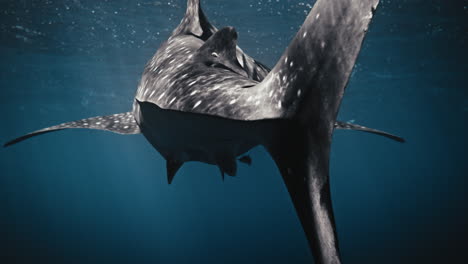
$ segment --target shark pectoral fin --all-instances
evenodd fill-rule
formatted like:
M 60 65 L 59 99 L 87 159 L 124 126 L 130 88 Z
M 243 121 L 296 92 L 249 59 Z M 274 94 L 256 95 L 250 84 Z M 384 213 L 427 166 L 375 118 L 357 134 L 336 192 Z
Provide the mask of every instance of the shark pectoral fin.
M 175 175 L 179 169 L 180 169 L 183 164 L 183 162 L 181 162 L 174 160 L 168 159 L 166 162 L 167 176 L 168 184 L 171 184 Z
M 394 140 L 402 143 L 405 142 L 405 139 L 401 137 L 382 131 L 366 127 L 360 125 L 343 122 L 339 121 L 335 122 L 335 129 L 339 129 L 356 130 L 375 134 L 383 136 Z
M 7 142 L 4 146 L 5 147 L 12 145 L 27 139 L 35 136 L 47 133 L 61 130 L 65 129 L 80 128 L 104 130 L 120 134 L 140 134 L 140 129 L 134 118 L 133 114 L 131 112 L 127 112 L 123 113 L 105 116 L 99 116 L 61 124 L 54 126 L 35 131 Z
M 275 140 L 266 146 L 268 151 L 277 165 L 279 169 L 294 205 L 297 214 L 307 238 L 316 263 L 340 263 L 339 251 L 331 200 L 328 168 L 329 160 L 330 138 L 325 138 L 308 133 L 302 132 L 298 133 L 283 134 L 280 138 L 282 140 Z

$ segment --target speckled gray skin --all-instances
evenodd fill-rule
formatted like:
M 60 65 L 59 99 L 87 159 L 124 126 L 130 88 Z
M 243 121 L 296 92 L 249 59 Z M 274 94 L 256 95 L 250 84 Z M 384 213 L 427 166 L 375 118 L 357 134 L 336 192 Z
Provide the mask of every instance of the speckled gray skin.
M 164 109 L 206 114 L 240 120 L 246 120 L 248 115 L 256 109 L 261 109 L 253 102 L 248 105 L 247 100 L 253 93 L 252 87 L 258 84 L 259 82 L 249 78 L 247 73 L 238 62 L 236 55 L 236 45 L 237 33 L 233 28 L 227 27 L 218 31 L 205 42 L 191 35 L 172 35 L 167 42 L 162 45 L 154 57 L 147 65 L 144 72 L 135 99 L 141 102 L 150 102 Z
M 236 159 L 255 146 L 263 145 L 273 157 L 283 177 L 306 235 L 316 263 L 341 263 L 340 259 L 331 203 L 329 184 L 329 159 L 332 134 L 335 128 L 358 130 L 382 135 L 403 142 L 402 138 L 378 130 L 336 121 L 338 111 L 344 91 L 378 0 L 318 0 L 303 24 L 278 62 L 272 70 L 248 56 L 236 45 L 237 33 L 231 26 L 218 30 L 208 22 L 201 9 L 199 0 L 188 0 L 187 11 L 180 24 L 147 64 L 137 90 L 132 112 L 85 119 L 39 130 L 8 142 L 5 147 L 36 135 L 68 128 L 86 128 L 106 130 L 122 134 L 142 134 L 167 161 L 167 171 L 168 183 L 172 182 L 178 169 L 187 161 L 198 161 L 218 166 L 222 174 L 235 175 L 237 167 Z M 250 157 L 243 156 L 239 161 L 251 163 Z
M 93 117 L 71 122 L 64 123 L 35 131 L 10 141 L 3 145 L 6 147 L 35 136 L 51 132 L 67 129 L 81 128 L 90 129 L 103 130 L 112 132 L 120 134 L 140 134 L 140 129 L 138 125 L 135 120 L 132 112 L 128 112 L 124 113 L 116 114 L 105 116 L 101 116 Z
M 348 129 L 361 128 L 351 124 L 336 123 L 336 117 L 343 93 L 369 23 L 377 4 L 378 0 L 338 1 L 319 0 L 273 70 L 264 77 L 255 79 L 243 72 L 235 55 L 237 34 L 233 28 L 224 28 L 214 34 L 210 26 L 208 31 L 195 27 L 199 35 L 213 35 L 204 42 L 181 28 L 187 27 L 191 15 L 196 14 L 196 1 L 190 1 L 187 13 L 180 25 L 147 65 L 137 92 L 134 113 L 143 133 L 158 151 L 167 159 L 168 179 L 170 183 L 178 168 L 186 161 L 195 160 L 218 165 L 222 173 L 235 174 L 236 168 L 235 157 L 257 145 L 264 145 L 277 163 L 292 199 L 313 253 L 316 263 L 341 263 L 340 259 L 331 203 L 329 184 L 329 156 L 332 133 L 335 127 Z

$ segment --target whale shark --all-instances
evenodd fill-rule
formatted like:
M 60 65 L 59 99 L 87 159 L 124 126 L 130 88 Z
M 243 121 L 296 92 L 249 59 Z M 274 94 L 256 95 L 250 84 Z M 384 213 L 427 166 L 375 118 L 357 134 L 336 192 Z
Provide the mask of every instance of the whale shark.
M 290 195 L 316 263 L 341 263 L 330 192 L 329 160 L 332 136 L 335 129 L 357 130 L 384 136 L 403 143 L 404 138 L 382 131 L 351 123 L 337 121 L 338 110 L 351 73 L 370 23 L 378 4 L 378 0 L 317 0 L 304 22 L 274 67 L 270 69 L 244 52 L 237 44 L 238 34 L 235 28 L 229 26 L 218 29 L 210 23 L 201 8 L 200 0 L 188 0 L 186 12 L 180 23 L 145 66 L 130 112 L 93 117 L 57 125 L 35 131 L 7 142 L 4 146 L 9 146 L 34 136 L 59 130 L 79 128 L 104 130 L 125 135 L 142 134 L 147 140 L 166 160 L 167 178 L 169 184 L 173 181 L 177 172 L 185 162 L 196 161 L 218 166 L 223 179 L 225 174 L 232 176 L 236 175 L 238 162 L 252 164 L 252 158 L 245 153 L 257 146 L 263 146 L 272 157 L 280 172 Z

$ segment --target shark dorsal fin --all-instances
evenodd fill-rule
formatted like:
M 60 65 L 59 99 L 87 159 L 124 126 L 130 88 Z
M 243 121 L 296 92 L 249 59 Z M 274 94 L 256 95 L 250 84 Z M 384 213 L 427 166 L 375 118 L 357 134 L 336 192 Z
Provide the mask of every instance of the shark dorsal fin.
M 184 17 L 178 26 L 173 32 L 171 36 L 172 37 L 179 35 L 192 35 L 198 37 L 204 41 L 208 40 L 211 36 L 217 32 L 217 28 L 210 23 L 204 14 L 199 0 L 187 0 L 187 8 Z M 251 78 L 257 81 L 261 81 L 268 73 L 270 69 L 255 60 L 246 54 L 237 46 L 237 63 L 242 62 L 241 68 L 243 68 L 242 75 L 246 76 L 247 75 Z
M 203 12 L 200 4 L 200 0 L 187 0 L 187 7 L 185 15 L 178 27 L 174 31 L 172 35 L 185 34 L 190 34 L 199 37 L 204 40 L 208 39 L 215 31 L 216 33 L 216 28 L 212 25 L 210 23 L 205 16 Z
M 215 33 L 208 39 L 205 42 L 197 51 L 195 55 L 197 60 L 204 63 L 208 66 L 225 68 L 233 71 L 243 76 L 247 76 L 245 71 L 240 64 L 237 58 L 237 33 L 234 27 L 224 27 Z
M 237 35 L 235 28 L 231 27 L 224 27 L 211 36 L 197 51 L 197 55 L 220 58 L 225 59 L 223 60 L 237 61 L 236 51 Z

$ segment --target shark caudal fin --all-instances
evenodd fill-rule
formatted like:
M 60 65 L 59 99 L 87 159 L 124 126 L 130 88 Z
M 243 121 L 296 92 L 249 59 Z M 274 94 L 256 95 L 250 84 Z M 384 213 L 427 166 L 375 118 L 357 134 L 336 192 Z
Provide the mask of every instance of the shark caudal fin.
M 262 82 L 255 87 L 259 95 L 263 99 L 261 111 L 252 116 L 251 120 L 274 118 L 290 118 L 299 119 L 306 123 L 318 126 L 326 125 L 330 133 L 332 132 L 343 94 L 375 10 L 379 0 L 317 0 L 303 24 L 279 60 Z
M 297 123 L 290 123 L 280 128 L 278 134 L 265 146 L 276 164 L 282 176 L 309 244 L 311 250 L 316 263 L 324 264 L 341 263 L 332 205 L 330 190 L 329 165 L 330 144 L 331 139 L 325 135 L 318 133 L 311 127 L 305 127 Z
M 32 137 L 43 134 L 64 129 L 81 128 L 91 129 L 104 130 L 120 134 L 140 134 L 140 129 L 134 118 L 133 114 L 131 112 L 123 113 L 105 116 L 99 116 L 61 124 L 54 126 L 35 131 L 7 142 L 4 146 L 5 147 L 12 145 Z
M 277 64 L 259 85 L 251 89 L 258 89 L 260 95 L 269 95 L 261 111 L 251 119 L 283 118 L 292 122 L 281 127 L 277 135 L 265 145 L 278 167 L 286 185 L 307 238 L 316 263 L 325 264 L 337 264 L 341 263 L 332 205 L 330 187 L 329 164 L 332 137 L 338 112 L 345 89 L 373 15 L 379 0 L 317 0 L 313 8 Z M 358 129 L 380 134 L 384 132 L 364 128 Z M 346 129 L 357 129 L 357 127 L 350 126 Z

